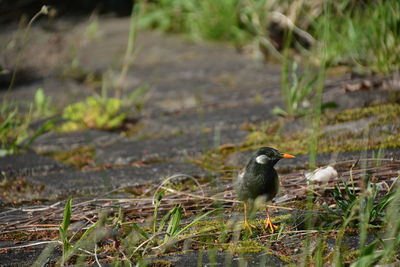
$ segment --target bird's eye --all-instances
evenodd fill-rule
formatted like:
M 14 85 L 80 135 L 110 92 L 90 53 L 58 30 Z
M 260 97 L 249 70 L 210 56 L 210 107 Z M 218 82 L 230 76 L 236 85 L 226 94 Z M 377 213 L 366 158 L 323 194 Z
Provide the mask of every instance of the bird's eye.
M 256 157 L 256 162 L 259 164 L 266 164 L 268 162 L 269 158 L 269 157 L 265 155 L 261 155 Z

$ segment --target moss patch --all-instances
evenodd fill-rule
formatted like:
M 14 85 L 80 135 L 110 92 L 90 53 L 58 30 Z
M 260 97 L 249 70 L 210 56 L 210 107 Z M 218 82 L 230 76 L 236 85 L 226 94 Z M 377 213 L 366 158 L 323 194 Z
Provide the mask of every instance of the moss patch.
M 344 110 L 337 113 L 329 113 L 323 117 L 323 122 L 325 125 L 329 124 L 333 124 L 342 122 L 346 122 L 358 120 L 364 118 L 373 117 L 377 117 L 380 121 L 385 123 L 389 122 L 393 119 L 398 119 L 400 112 L 400 104 L 383 104 L 381 105 L 377 105 L 369 107 Z
M 228 247 L 229 251 L 233 254 L 242 254 L 257 253 L 261 252 L 265 250 L 265 246 L 259 242 L 258 242 L 254 240 L 244 240 L 246 241 L 231 242 Z
M 196 228 L 197 230 L 198 228 L 198 232 L 213 232 L 221 228 L 221 225 L 224 225 L 224 221 L 222 220 L 209 220 L 207 221 L 201 221 L 197 223 Z
M 229 166 L 225 164 L 225 160 L 227 156 L 234 152 L 239 150 L 239 147 L 232 144 L 227 144 L 206 152 L 201 156 L 197 158 L 195 158 L 189 159 L 189 163 L 190 162 L 197 165 L 202 168 L 207 170 L 220 171 L 227 171 L 235 169 L 235 166 Z
M 95 148 L 92 146 L 84 146 L 79 148 L 67 151 L 57 152 L 53 152 L 47 155 L 64 164 L 69 166 L 73 166 L 77 168 L 82 168 L 85 166 L 89 165 L 94 157 L 96 152 Z
M 172 267 L 176 265 L 173 262 L 164 260 L 154 260 L 150 262 L 147 266 L 152 267 Z

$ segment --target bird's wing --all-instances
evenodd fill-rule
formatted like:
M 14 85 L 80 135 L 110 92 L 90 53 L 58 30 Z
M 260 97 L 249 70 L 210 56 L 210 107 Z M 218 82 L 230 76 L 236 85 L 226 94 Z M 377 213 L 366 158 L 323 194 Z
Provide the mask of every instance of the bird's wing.
M 235 190 L 240 190 L 240 189 L 242 186 L 244 182 L 245 170 L 246 169 L 244 169 L 239 172 L 237 177 L 235 181 L 234 182 L 234 187 L 237 189 Z
M 237 180 L 238 179 L 239 180 L 243 180 L 243 179 L 245 172 L 245 168 L 243 168 L 238 174 Z

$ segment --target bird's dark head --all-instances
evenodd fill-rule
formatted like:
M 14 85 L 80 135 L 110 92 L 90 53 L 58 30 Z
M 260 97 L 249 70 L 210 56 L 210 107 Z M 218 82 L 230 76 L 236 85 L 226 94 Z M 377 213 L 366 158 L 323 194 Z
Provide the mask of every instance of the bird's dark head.
M 294 158 L 294 156 L 289 154 L 283 153 L 273 148 L 267 147 L 262 147 L 257 150 L 253 155 L 252 160 L 254 160 L 254 163 L 262 165 L 270 166 L 274 166 L 280 159 L 287 158 Z

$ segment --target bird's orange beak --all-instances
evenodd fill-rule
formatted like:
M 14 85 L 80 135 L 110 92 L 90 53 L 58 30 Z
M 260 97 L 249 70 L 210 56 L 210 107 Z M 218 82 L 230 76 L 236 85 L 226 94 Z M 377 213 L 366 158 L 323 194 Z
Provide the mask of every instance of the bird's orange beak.
M 288 154 L 285 153 L 281 155 L 283 156 L 281 157 L 290 159 L 292 158 L 295 158 L 295 156 Z

